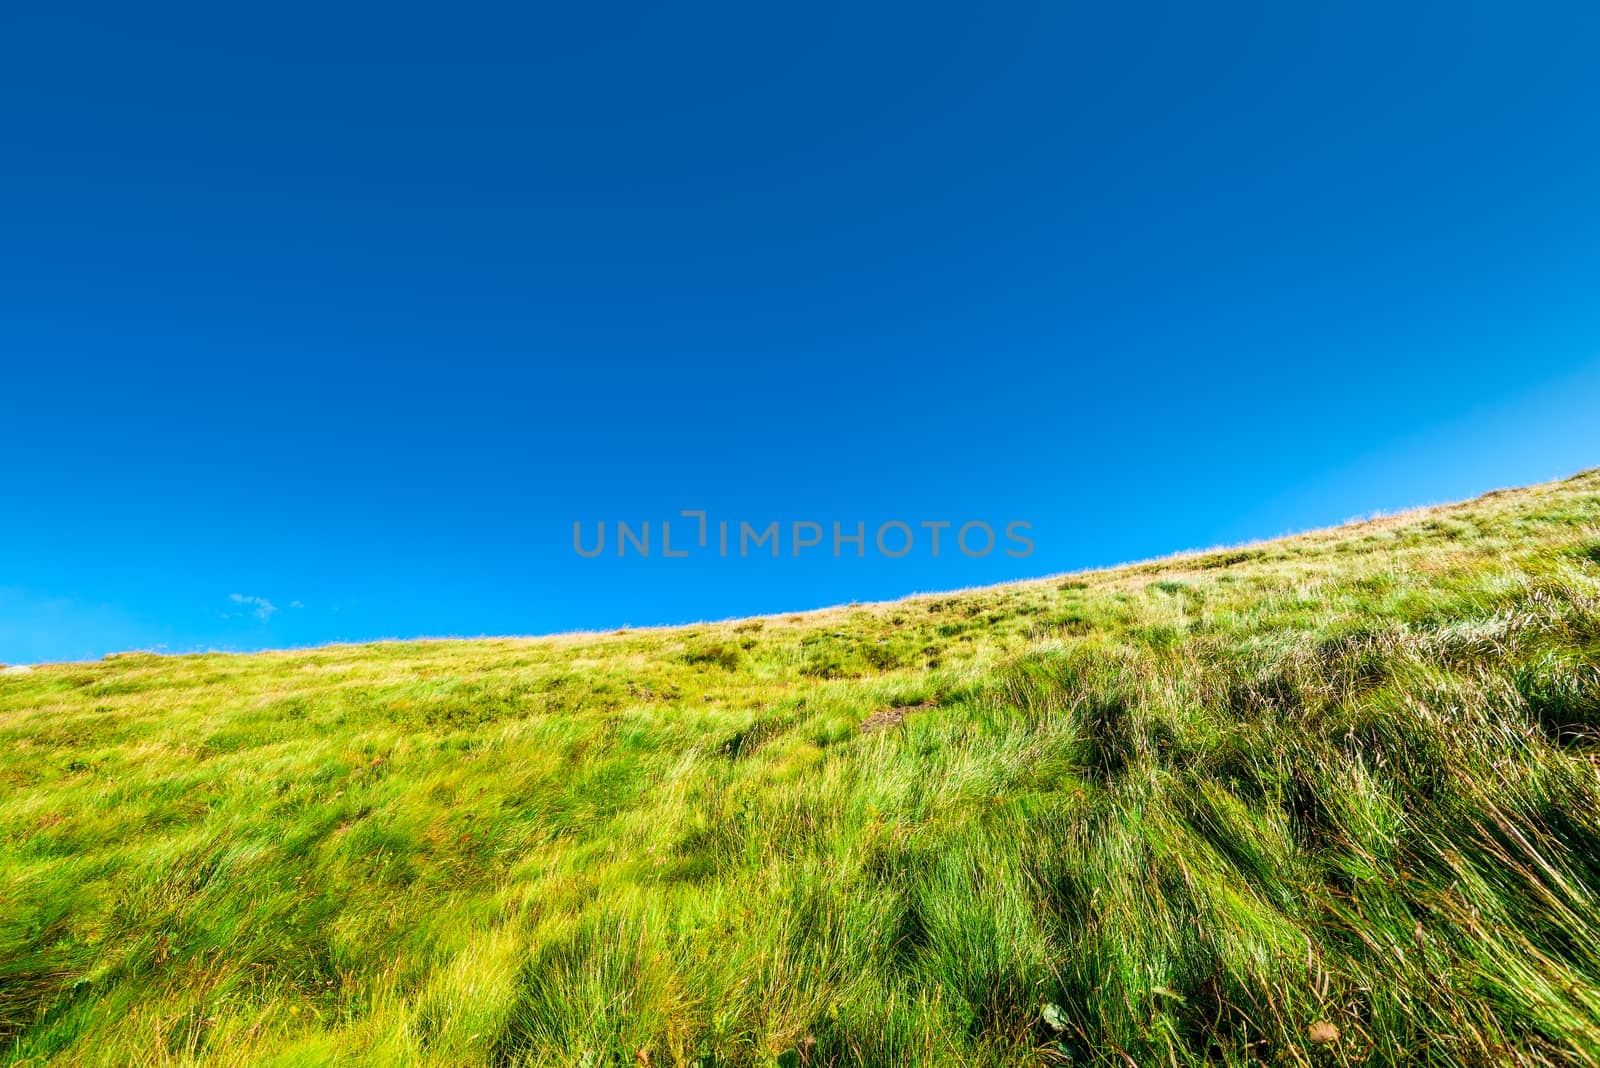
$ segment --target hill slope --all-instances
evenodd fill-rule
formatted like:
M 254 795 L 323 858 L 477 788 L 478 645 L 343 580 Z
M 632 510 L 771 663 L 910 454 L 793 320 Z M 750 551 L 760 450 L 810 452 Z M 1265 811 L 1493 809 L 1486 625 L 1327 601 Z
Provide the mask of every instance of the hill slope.
M 577 638 L 388 644 L 245 656 L 123 656 L 0 676 L 0 1064 L 540 1064 L 1600 1064 L 1600 471 L 1562 482 L 1266 544 L 1060 579 L 792 617 Z

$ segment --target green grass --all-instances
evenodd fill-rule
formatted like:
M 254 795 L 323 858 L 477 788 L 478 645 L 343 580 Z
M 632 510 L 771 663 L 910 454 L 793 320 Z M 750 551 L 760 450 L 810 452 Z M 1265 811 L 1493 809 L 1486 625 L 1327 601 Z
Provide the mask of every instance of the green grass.
M 748 1065 L 1275 1064 L 1600 1065 L 1600 471 L 1566 481 L 1280 541 L 1070 577 L 767 620 L 531 640 L 391 643 L 255 655 L 121 656 L 0 677 L 0 1065 Z

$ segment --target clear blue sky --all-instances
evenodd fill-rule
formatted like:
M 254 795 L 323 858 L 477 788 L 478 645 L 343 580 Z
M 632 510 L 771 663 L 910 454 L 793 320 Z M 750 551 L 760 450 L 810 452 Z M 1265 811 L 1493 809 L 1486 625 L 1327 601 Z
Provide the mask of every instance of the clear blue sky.
M 1600 10 L 1591 4 L 1265 4 L 359 5 L 6 5 L 0 35 L 0 662 L 85 658 L 127 648 L 250 649 L 391 636 L 537 633 L 789 610 L 1038 575 L 1339 522 L 1356 514 L 1444 500 L 1600 465 Z M 867 557 L 771 557 L 578 558 L 571 524 L 659 522 L 696 507 L 729 521 L 869 524 Z M 1032 556 L 878 555 L 870 531 L 884 521 L 1031 522 Z

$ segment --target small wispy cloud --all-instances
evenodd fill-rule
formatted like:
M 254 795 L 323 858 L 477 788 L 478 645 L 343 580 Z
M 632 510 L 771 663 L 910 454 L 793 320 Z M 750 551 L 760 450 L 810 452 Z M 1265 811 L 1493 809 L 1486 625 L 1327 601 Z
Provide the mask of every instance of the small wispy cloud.
M 241 607 L 240 612 L 227 612 L 222 614 L 224 619 L 250 614 L 263 621 L 267 620 L 279 610 L 273 603 L 262 597 L 234 593 L 230 595 L 230 600 Z

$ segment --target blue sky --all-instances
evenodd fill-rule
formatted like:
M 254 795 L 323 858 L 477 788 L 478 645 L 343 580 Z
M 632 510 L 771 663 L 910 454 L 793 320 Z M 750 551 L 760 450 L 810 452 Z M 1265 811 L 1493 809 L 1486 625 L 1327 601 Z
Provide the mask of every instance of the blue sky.
M 127 648 L 252 649 L 393 636 L 541 633 L 790 610 L 1031 576 L 1286 532 L 1555 476 L 1600 463 L 1600 72 L 1591 55 L 1600 14 L 1587 4 L 1119 5 L 309 5 L 8 5 L 0 17 L 0 471 L 0 662 L 88 658 Z M 868 554 L 661 558 L 576 555 L 571 525 L 672 520 L 685 508 L 737 523 L 866 523 Z M 1032 555 L 877 554 L 870 533 L 884 521 L 1031 523 Z

